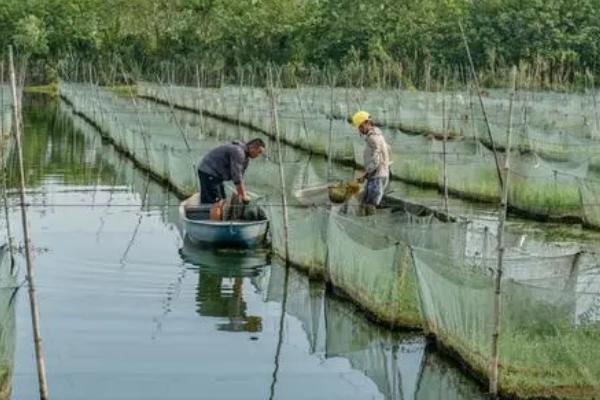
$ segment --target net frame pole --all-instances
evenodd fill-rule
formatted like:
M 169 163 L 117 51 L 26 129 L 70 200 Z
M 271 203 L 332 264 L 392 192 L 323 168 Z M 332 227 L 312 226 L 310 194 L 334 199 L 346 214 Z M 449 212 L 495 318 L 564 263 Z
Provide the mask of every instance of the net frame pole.
M 591 138 L 596 138 L 599 133 L 600 129 L 600 117 L 598 113 L 597 95 L 595 87 L 595 81 L 594 76 L 592 72 L 590 72 L 591 86 L 592 95 L 594 111 L 595 127 L 594 131 L 591 136 L 593 137 Z
M 492 135 L 490 125 L 485 106 L 484 105 L 478 76 L 477 76 L 474 65 L 471 55 L 470 50 L 466 36 L 461 22 L 459 21 L 459 26 L 463 40 L 467 54 L 470 68 L 473 79 L 484 119 L 488 136 L 492 149 L 494 157 L 497 175 L 500 186 L 503 187 L 503 182 L 500 164 L 497 153 L 495 142 Z
M 27 271 L 27 278 L 34 342 L 39 388 L 40 400 L 48 400 L 49 396 L 44 357 L 42 344 L 42 340 L 39 317 L 39 309 L 35 291 L 34 266 L 31 250 L 31 240 L 29 230 L 29 224 L 25 200 L 25 179 L 21 138 L 20 112 L 19 99 L 17 92 L 15 71 L 12 46 L 8 46 L 9 58 L 9 64 L 12 96 L 13 98 L 13 113 L 19 172 L 19 187 L 20 205 Z
M 271 68 L 268 69 L 269 77 L 269 93 L 271 109 L 272 123 L 276 138 L 278 158 L 278 164 L 281 188 L 281 194 L 284 228 L 285 256 L 286 270 L 289 266 L 289 227 L 287 203 L 286 188 L 283 162 L 281 140 L 280 133 L 277 110 L 276 98 L 272 73 Z
M 14 248 L 14 244 L 9 215 L 7 192 L 8 181 L 6 172 L 7 170 L 4 148 L 4 143 L 0 143 L 0 165 L 2 182 L 1 186 L 3 209 L 6 222 L 7 242 L 8 242 L 11 265 L 11 271 L 14 270 L 15 265 Z M 4 126 L 4 92 L 0 90 L 0 131 Z M 0 62 L 0 85 L 4 84 L 4 58 Z M 3 142 L 5 138 L 1 137 L 0 141 Z M 8 134 L 9 138 L 11 134 L 9 130 Z M 6 132 L 0 132 L 1 136 Z
M 330 77 L 329 81 L 330 89 L 330 102 L 329 123 L 328 140 L 327 163 L 327 180 L 329 183 L 331 176 L 332 169 L 333 147 L 333 111 L 334 93 L 335 79 L 331 70 L 329 72 Z
M 494 287 L 493 317 L 492 321 L 493 325 L 492 334 L 491 359 L 490 368 L 489 394 L 494 398 L 497 398 L 498 394 L 499 336 L 500 338 L 500 316 L 502 304 L 501 301 L 501 288 L 505 247 L 504 246 L 504 234 L 508 203 L 508 193 L 511 141 L 513 117 L 513 105 L 516 89 L 516 67 L 513 66 L 512 73 L 512 89 L 509 98 L 509 118 L 507 132 L 507 144 L 506 153 L 503 171 L 504 175 L 502 190 L 502 196 L 498 229 L 498 257 L 495 276 Z
M 445 75 L 444 78 L 442 96 L 442 126 L 443 140 L 442 144 L 443 148 L 443 184 L 444 208 L 447 215 L 449 215 L 448 202 L 448 186 L 447 163 L 447 135 L 449 128 L 449 122 L 447 127 L 446 124 L 446 87 L 447 83 Z

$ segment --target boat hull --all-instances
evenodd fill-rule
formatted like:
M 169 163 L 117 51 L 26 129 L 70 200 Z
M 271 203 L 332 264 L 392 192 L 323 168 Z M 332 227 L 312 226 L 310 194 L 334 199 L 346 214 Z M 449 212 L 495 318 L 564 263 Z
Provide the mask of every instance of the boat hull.
M 197 208 L 197 194 L 181 204 L 180 209 L 180 216 L 183 222 L 185 234 L 192 243 L 205 246 L 222 247 L 251 248 L 260 246 L 265 242 L 268 226 L 268 220 L 254 221 L 214 221 L 203 219 L 196 219 L 188 218 L 188 212 L 189 208 Z

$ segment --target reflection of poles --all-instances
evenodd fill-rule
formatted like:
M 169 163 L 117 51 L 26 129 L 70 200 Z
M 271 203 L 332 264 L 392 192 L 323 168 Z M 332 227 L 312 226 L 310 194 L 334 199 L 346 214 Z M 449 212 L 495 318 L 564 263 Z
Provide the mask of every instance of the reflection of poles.
M 402 378 L 398 370 L 398 353 L 399 347 L 397 343 L 392 344 L 392 363 L 391 368 L 392 380 L 391 385 L 392 383 L 391 398 L 392 400 L 403 399 L 403 393 L 401 389 L 402 385 Z
M 269 400 L 273 400 L 275 397 L 275 386 L 277 381 L 277 377 L 279 369 L 279 357 L 280 359 L 282 345 L 284 333 L 284 327 L 285 317 L 287 305 L 288 291 L 289 279 L 289 266 L 286 261 L 284 280 L 283 293 L 282 306 L 281 313 L 279 322 L 278 339 L 275 355 L 274 364 L 274 368 L 270 390 Z
M 35 294 L 34 273 L 34 268 L 31 251 L 31 240 L 29 234 L 29 225 L 25 200 L 25 180 L 23 160 L 23 153 L 21 143 L 21 136 L 19 118 L 20 112 L 18 96 L 17 97 L 15 70 L 14 68 L 12 46 L 9 46 L 9 62 L 11 85 L 13 101 L 13 112 L 15 127 L 15 133 L 20 180 L 20 188 L 19 192 L 20 196 L 21 208 L 22 226 L 24 238 L 27 272 L 27 277 L 30 305 L 33 329 L 34 343 L 38 375 L 40 399 L 45 400 L 49 398 L 42 343 L 39 320 L 39 310 Z
M 149 189 L 150 182 L 150 178 L 148 174 L 146 174 L 146 183 L 144 188 L 144 192 L 141 201 L 140 210 L 140 214 L 138 220 L 131 237 L 125 250 L 119 262 L 121 266 L 121 269 L 125 267 L 128 254 L 132 247 L 134 243 L 138 233 L 140 227 L 143 220 L 144 212 L 144 206 L 146 206 Z
M 516 67 L 513 67 L 512 74 L 512 90 L 510 94 L 509 105 L 509 116 L 507 138 L 507 144 L 504 167 L 504 178 L 502 188 L 502 195 L 501 206 L 498 230 L 498 255 L 495 282 L 492 341 L 491 357 L 489 391 L 492 396 L 496 397 L 498 392 L 498 365 L 499 361 L 498 352 L 498 347 L 500 331 L 501 291 L 504 251 L 504 227 L 506 218 L 508 201 L 509 163 L 511 142 L 513 111 L 513 104 L 516 88 Z

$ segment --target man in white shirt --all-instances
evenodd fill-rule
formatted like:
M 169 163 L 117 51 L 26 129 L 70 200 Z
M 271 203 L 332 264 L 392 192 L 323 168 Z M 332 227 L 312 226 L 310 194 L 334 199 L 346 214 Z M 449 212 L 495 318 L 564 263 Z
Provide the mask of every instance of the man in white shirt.
M 366 180 L 365 190 L 362 199 L 362 204 L 371 208 L 378 206 L 381 202 L 386 188 L 389 183 L 390 149 L 380 129 L 376 127 L 370 115 L 364 111 L 358 111 L 352 118 L 352 125 L 358 129 L 360 135 L 364 138 L 366 145 L 363 154 L 363 159 L 365 171 L 365 175 L 362 179 Z

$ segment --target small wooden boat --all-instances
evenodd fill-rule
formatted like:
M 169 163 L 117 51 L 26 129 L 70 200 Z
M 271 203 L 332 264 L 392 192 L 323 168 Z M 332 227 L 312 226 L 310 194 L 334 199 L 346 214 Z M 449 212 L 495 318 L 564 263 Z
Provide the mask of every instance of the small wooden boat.
M 217 247 L 233 247 L 250 248 L 259 246 L 265 242 L 268 226 L 268 219 L 250 220 L 214 221 L 208 219 L 209 210 L 210 206 L 204 206 L 199 204 L 199 194 L 197 193 L 181 203 L 179 209 L 180 217 L 183 221 L 185 234 L 192 243 L 201 245 Z

